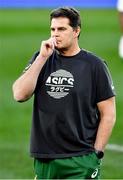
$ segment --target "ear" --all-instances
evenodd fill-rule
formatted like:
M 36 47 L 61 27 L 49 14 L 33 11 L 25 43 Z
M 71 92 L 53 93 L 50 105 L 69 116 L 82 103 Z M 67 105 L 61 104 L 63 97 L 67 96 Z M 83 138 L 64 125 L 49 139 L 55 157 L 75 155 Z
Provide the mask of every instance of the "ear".
M 74 29 L 75 34 L 75 38 L 79 36 L 81 30 L 79 26 L 78 27 Z

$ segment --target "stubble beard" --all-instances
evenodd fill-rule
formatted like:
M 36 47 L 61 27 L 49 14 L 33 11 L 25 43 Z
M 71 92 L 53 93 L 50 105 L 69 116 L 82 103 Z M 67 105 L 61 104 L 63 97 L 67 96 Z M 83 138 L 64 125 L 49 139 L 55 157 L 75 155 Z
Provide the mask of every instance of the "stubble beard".
M 57 47 L 56 45 L 55 49 L 61 54 L 65 54 L 65 52 L 66 52 L 71 48 L 69 46 L 63 47 Z

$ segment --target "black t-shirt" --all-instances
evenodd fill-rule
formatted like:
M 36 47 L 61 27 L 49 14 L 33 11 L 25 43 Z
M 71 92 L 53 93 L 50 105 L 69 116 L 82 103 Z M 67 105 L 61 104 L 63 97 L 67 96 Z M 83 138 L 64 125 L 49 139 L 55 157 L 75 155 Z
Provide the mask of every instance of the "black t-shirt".
M 31 156 L 37 158 L 62 158 L 81 155 L 94 151 L 94 144 L 99 123 L 100 119 L 99 114 L 97 107 L 97 103 L 101 101 L 105 100 L 115 95 L 114 88 L 110 74 L 106 64 L 101 60 L 90 52 L 82 50 L 75 56 L 66 57 L 58 54 L 57 51 L 54 51 L 51 57 L 47 61 L 40 72 L 35 90 L 34 95 L 33 118 L 31 136 Z M 37 52 L 32 58 L 31 62 L 32 64 L 38 54 Z

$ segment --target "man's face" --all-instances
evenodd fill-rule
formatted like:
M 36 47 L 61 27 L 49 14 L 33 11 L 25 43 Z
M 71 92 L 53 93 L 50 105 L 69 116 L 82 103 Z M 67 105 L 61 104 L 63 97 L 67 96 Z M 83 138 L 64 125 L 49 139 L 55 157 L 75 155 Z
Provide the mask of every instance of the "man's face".
M 76 38 L 77 38 L 78 34 L 77 34 L 76 30 L 73 29 L 69 24 L 69 19 L 64 17 L 59 17 L 57 18 L 53 18 L 51 21 L 51 37 L 55 37 L 56 39 L 56 49 L 60 50 L 65 49 L 63 50 L 67 49 L 66 50 L 70 48 L 74 43 Z

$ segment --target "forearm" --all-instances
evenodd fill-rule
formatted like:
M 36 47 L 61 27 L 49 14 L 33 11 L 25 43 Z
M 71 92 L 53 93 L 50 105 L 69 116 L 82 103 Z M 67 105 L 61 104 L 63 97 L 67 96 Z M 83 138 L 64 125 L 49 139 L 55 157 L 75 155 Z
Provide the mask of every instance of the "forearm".
M 38 77 L 40 72 L 46 61 L 46 58 L 43 57 L 39 55 L 31 66 L 21 77 L 17 79 L 13 85 L 13 91 L 14 99 L 17 101 L 25 101 L 30 98 L 33 93 L 35 89 Z
M 42 41 L 41 45 L 40 52 L 36 59 L 29 69 L 17 80 L 15 82 L 13 85 L 13 91 L 14 99 L 17 101 L 25 101 L 30 98 L 34 91 L 36 86 L 38 77 L 40 72 L 46 61 L 52 54 L 56 44 L 56 39 L 52 37 L 45 41 Z
M 97 133 L 96 139 L 94 147 L 97 151 L 98 150 L 104 151 L 106 144 L 107 144 L 112 132 L 113 126 L 114 128 L 115 120 L 115 115 L 111 115 L 113 116 L 105 116 L 101 118 L 101 119 Z

